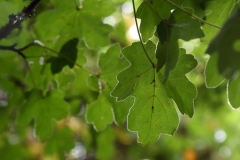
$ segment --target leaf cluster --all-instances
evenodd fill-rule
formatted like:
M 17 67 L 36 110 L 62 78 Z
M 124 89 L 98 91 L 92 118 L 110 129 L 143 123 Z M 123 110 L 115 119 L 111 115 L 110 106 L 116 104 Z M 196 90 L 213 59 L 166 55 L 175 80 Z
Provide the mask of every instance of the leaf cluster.
M 39 154 L 54 156 L 58 155 L 56 159 L 70 158 L 74 155 L 70 153 L 71 149 L 79 146 L 79 142 L 85 146 L 86 152 L 90 153 L 93 148 L 97 148 L 96 155 L 99 159 L 112 159 L 114 150 L 113 145 L 117 138 L 121 142 L 121 135 L 117 133 L 122 126 L 126 126 L 129 131 L 137 133 L 137 139 L 143 146 L 156 142 L 162 134 L 172 135 L 177 130 L 182 114 L 193 118 L 194 112 L 194 100 L 197 96 L 197 89 L 186 75 L 196 67 L 199 68 L 205 52 L 211 55 L 205 67 L 198 74 L 206 77 L 205 81 L 208 87 L 216 87 L 226 80 L 228 101 L 235 108 L 239 107 L 240 103 L 238 98 L 240 79 L 238 75 L 239 69 L 239 50 L 240 25 L 239 21 L 240 11 L 235 7 L 239 4 L 233 0 L 228 1 L 188 0 L 146 0 L 138 2 L 139 6 L 137 10 L 133 0 L 134 17 L 142 20 L 138 30 L 140 41 L 130 44 L 128 39 L 125 35 L 129 19 L 118 9 L 126 0 L 104 0 L 62 1 L 52 0 L 48 2 L 32 1 L 28 7 L 21 10 L 25 5 L 21 2 L 0 0 L 0 6 L 4 6 L 0 13 L 0 41 L 0 86 L 1 120 L 0 131 L 4 133 L 0 138 L 5 148 L 9 147 L 5 141 L 12 132 L 8 129 L 9 124 L 20 138 L 20 143 L 29 147 L 24 142 L 30 140 L 29 134 L 38 139 L 33 143 L 45 142 L 42 153 L 26 152 L 20 150 L 18 154 L 24 157 L 33 157 Z M 192 42 L 197 39 L 201 42 L 199 48 L 196 47 L 192 54 L 188 54 L 182 46 L 183 42 Z M 105 19 L 110 17 L 116 20 L 116 24 L 111 25 L 103 23 Z M 27 14 L 15 24 L 13 20 L 20 17 L 23 13 Z M 205 50 L 200 55 L 193 53 L 198 50 Z M 33 13 L 33 9 L 36 9 L 36 16 L 27 16 Z M 126 141 L 121 143 L 130 143 L 125 136 Z M 210 9 L 211 13 L 206 13 Z

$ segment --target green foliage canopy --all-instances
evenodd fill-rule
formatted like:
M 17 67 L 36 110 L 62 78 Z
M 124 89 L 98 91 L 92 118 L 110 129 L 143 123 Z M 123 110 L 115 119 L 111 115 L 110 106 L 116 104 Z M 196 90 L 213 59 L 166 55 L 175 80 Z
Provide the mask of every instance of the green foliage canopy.
M 121 128 L 127 121 L 127 129 L 132 132 L 137 132 L 137 140 L 144 146 L 156 142 L 162 134 L 173 135 L 179 125 L 181 114 L 193 117 L 194 113 L 194 100 L 197 96 L 197 89 L 186 75 L 203 61 L 203 56 L 206 51 L 210 56 L 205 68 L 199 74 L 205 73 L 206 86 L 214 88 L 222 83 L 227 85 L 227 98 L 232 107 L 238 108 L 240 104 L 239 94 L 240 82 L 239 74 L 240 30 L 238 1 L 180 0 L 152 0 L 136 1 L 139 6 L 137 10 L 133 0 L 134 17 L 141 19 L 140 25 L 137 29 L 140 41 L 131 44 L 125 35 L 128 21 L 133 22 L 118 10 L 126 0 L 100 0 L 62 1 L 52 0 L 48 2 L 37 0 L 26 2 L 0 0 L 0 6 L 3 6 L 0 12 L 0 58 L 0 90 L 1 104 L 0 129 L 1 133 L 7 132 L 0 139 L 4 143 L 3 148 L 9 147 L 5 141 L 10 134 L 8 125 L 12 126 L 22 141 L 26 140 L 29 133 L 34 133 L 39 140 L 46 143 L 42 156 L 58 154 L 56 159 L 63 159 L 74 146 L 74 142 L 81 141 L 89 153 L 94 146 L 99 149 L 95 155 L 100 159 L 112 159 L 114 148 L 110 146 L 104 146 L 105 141 L 110 145 L 114 143 L 114 139 L 121 136 L 115 133 L 117 126 Z M 181 44 L 187 41 L 192 42 L 195 38 L 201 42 L 198 50 L 203 52 L 198 55 L 187 54 Z M 71 122 L 73 117 L 78 117 L 82 130 L 74 129 Z M 18 154 L 22 157 L 30 157 L 34 158 L 34 154 L 20 150 Z M 115 18 L 115 24 L 110 25 L 102 22 L 107 18 Z M 75 136 L 76 132 L 82 134 L 83 138 Z M 134 24 L 138 26 L 136 18 Z M 211 13 L 206 12 L 211 9 Z M 71 157 L 71 153 L 66 156 Z M 92 125 L 95 130 L 91 129 Z

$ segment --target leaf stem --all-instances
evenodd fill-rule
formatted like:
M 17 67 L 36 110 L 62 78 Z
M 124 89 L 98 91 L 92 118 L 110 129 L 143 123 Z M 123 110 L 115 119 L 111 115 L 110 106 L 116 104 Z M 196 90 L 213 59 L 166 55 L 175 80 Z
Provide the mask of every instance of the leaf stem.
M 148 60 L 149 60 L 153 67 L 154 69 L 156 66 L 152 60 L 150 58 L 147 52 L 143 42 L 142 39 L 138 25 L 136 14 L 135 4 L 134 0 L 132 0 L 133 6 L 134 15 L 135 23 L 137 30 L 140 41 L 145 54 L 146 55 Z
M 219 26 L 206 21 L 195 15 L 191 13 L 190 13 L 184 9 L 173 2 L 169 0 L 164 0 L 176 7 L 181 10 L 185 13 L 195 18 L 201 22 L 209 25 L 216 28 L 221 29 L 221 27 Z
M 0 50 L 8 50 L 14 52 L 15 52 L 22 57 L 23 60 L 26 66 L 30 73 L 30 77 L 32 81 L 34 86 L 36 87 L 36 84 L 32 75 L 32 73 L 29 66 L 28 62 L 26 60 L 27 57 L 26 57 L 22 51 L 23 51 L 28 48 L 32 46 L 33 45 L 35 44 L 33 43 L 31 43 L 27 45 L 22 48 L 18 49 L 14 48 L 18 45 L 16 44 L 14 44 L 10 46 L 4 46 L 0 45 Z

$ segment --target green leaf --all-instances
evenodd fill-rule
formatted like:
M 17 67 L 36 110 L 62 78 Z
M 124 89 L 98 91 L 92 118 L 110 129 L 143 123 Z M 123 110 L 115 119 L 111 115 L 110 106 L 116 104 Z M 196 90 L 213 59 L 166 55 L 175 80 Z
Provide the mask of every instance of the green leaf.
M 169 21 L 172 31 L 171 29 L 171 34 L 175 37 L 179 39 L 181 39 L 187 41 L 192 40 L 190 39 L 200 38 L 204 37 L 204 34 L 202 30 L 201 29 L 201 24 L 198 20 L 194 19 L 190 16 L 179 9 L 175 9 L 171 15 Z M 189 12 L 191 13 L 190 10 Z
M 55 74 L 55 80 L 57 84 L 57 88 L 59 88 L 59 89 L 67 91 L 71 89 L 72 85 L 72 84 L 75 80 L 76 77 L 75 72 L 68 67 L 64 67 L 62 71 L 63 72 L 61 72 L 57 74 Z
M 225 23 L 221 30 L 218 34 L 211 42 L 206 52 L 207 53 L 209 54 L 218 53 L 218 69 L 221 74 L 227 78 L 231 78 L 234 74 L 236 71 L 240 69 L 240 62 L 239 64 L 240 58 L 240 51 L 236 50 L 234 46 L 236 42 L 240 39 L 240 29 L 239 31 L 240 26 L 240 22 L 238 21 L 240 17 L 240 10 L 237 10 Z
M 206 10 L 212 11 L 207 14 L 206 20 L 211 23 L 220 26 L 222 26 L 224 22 L 231 14 L 231 12 L 235 4 L 238 3 L 236 0 L 211 0 L 206 3 Z M 205 36 L 203 39 L 203 41 L 207 41 L 209 42 L 219 31 L 219 29 L 209 25 L 206 24 L 202 26 L 205 34 Z
M 77 57 L 78 50 L 77 49 L 78 40 L 77 38 L 73 38 L 75 39 L 68 40 L 62 47 L 59 53 L 58 57 L 53 57 L 49 59 L 49 61 L 51 64 L 51 72 L 54 74 L 61 72 L 61 71 L 63 67 L 68 65 L 71 69 L 73 67 L 76 61 Z
M 54 12 L 53 10 L 46 11 L 39 15 L 36 24 L 37 35 L 38 39 L 42 41 L 44 44 L 51 45 L 55 45 L 60 40 L 64 40 L 75 37 L 79 39 L 83 39 L 88 47 L 93 48 L 97 48 L 103 46 L 109 45 L 109 40 L 108 35 L 111 31 L 111 27 L 102 23 L 102 19 L 107 16 L 114 12 L 114 8 L 110 4 L 108 0 L 101 1 L 97 0 L 87 0 L 82 2 L 82 4 L 78 4 L 74 1 L 68 2 L 70 1 L 63 1 L 59 2 L 58 0 L 53 0 L 52 3 L 55 8 Z M 49 24 L 51 24 L 51 29 L 49 29 Z
M 99 91 L 99 95 L 98 99 L 87 107 L 86 118 L 89 123 L 92 123 L 97 131 L 104 129 L 106 125 L 112 123 L 114 116 L 115 118 L 115 122 L 119 125 L 123 123 L 126 119 L 128 113 L 132 103 L 133 103 L 132 98 L 126 101 L 120 102 L 116 102 L 115 98 L 110 97 L 110 89 L 112 89 L 116 83 L 115 75 L 121 70 L 127 67 L 127 63 L 126 60 L 120 57 L 120 47 L 118 44 L 114 44 L 108 49 L 106 53 L 100 55 L 99 64 L 101 71 L 98 76 L 90 76 L 88 79 L 88 85 L 93 89 Z
M 192 39 L 199 38 L 203 37 L 204 35 L 203 31 L 201 29 L 201 25 L 198 20 L 192 18 L 188 15 L 182 11 L 178 9 L 175 9 L 168 20 L 164 20 L 160 22 L 157 28 L 157 33 L 160 41 L 158 44 L 156 57 L 158 60 L 157 66 L 157 70 L 160 70 L 166 63 L 165 70 L 163 81 L 165 83 L 170 74 L 170 72 L 174 70 L 178 62 L 179 52 L 178 39 L 182 39 L 186 41 L 188 41 Z
M 119 44 L 115 44 L 111 46 L 110 47 L 106 53 L 100 56 L 99 65 L 101 69 L 100 76 L 107 84 L 112 90 L 117 81 L 115 75 L 120 71 L 128 66 L 128 64 L 127 62 L 122 56 Z
M 175 9 L 176 7 L 169 3 L 165 0 L 147 0 L 142 2 L 137 11 L 137 17 L 141 19 L 140 31 L 142 36 L 143 41 L 145 42 L 150 38 L 153 36 L 156 27 L 160 22 L 160 21 L 165 19 L 169 19 L 169 18 L 171 14 L 171 10 Z M 183 2 L 183 0 L 173 0 L 171 1 L 180 6 Z
M 94 91 L 97 91 L 98 93 L 99 89 L 99 81 L 98 77 L 93 75 L 89 75 L 89 77 L 87 79 L 87 84 L 90 89 Z
M 240 77 L 238 73 L 237 77 L 234 77 L 236 78 L 230 80 L 227 87 L 227 92 L 228 100 L 230 104 L 233 108 L 239 108 L 240 106 L 240 101 L 239 97 L 240 93 Z
M 189 115 L 191 117 L 193 114 L 193 100 L 196 96 L 196 89 L 194 85 L 189 82 L 185 75 L 195 67 L 197 63 L 193 56 L 185 54 L 184 50 L 180 50 L 179 64 L 176 70 L 170 75 L 168 82 L 164 84 L 160 81 L 163 77 L 162 71 L 157 73 L 155 68 L 154 68 L 145 55 L 140 43 L 133 43 L 132 46 L 125 48 L 123 51 L 124 56 L 131 64 L 131 66 L 119 73 L 117 77 L 119 82 L 111 94 L 117 98 L 117 100 L 123 100 L 130 96 L 135 96 L 135 102 L 128 116 L 128 130 L 138 132 L 138 141 L 145 145 L 156 141 L 161 133 L 169 134 L 173 134 L 178 125 L 178 116 L 175 107 L 176 102 L 181 113 Z M 148 42 L 145 46 L 152 61 L 156 64 L 155 51 L 156 46 L 151 42 Z M 186 85 L 189 88 L 186 90 Z
M 26 60 L 29 64 L 30 65 L 26 66 L 29 70 L 27 73 L 26 77 L 25 75 L 25 82 L 31 90 L 31 88 L 34 88 L 34 90 L 42 90 L 47 92 L 49 85 L 49 83 L 52 79 L 53 78 L 51 70 L 51 65 L 50 63 L 46 63 L 52 55 L 56 56 L 56 54 L 47 51 L 42 47 L 38 45 L 34 45 L 24 50 L 24 55 L 27 57 Z
M 0 27 L 1 27 L 7 24 L 9 20 L 8 16 L 11 14 L 16 13 L 14 12 L 18 11 L 19 7 L 18 9 L 17 5 L 14 5 L 13 3 L 6 1 L 1 1 L 0 4 L 2 6 L 2 10 L 1 8 L 0 12 L 1 17 L 0 22 Z
M 66 117 L 67 117 L 69 108 L 70 108 L 69 104 L 67 103 L 63 100 L 64 96 L 63 92 L 61 92 L 57 90 L 52 90 L 47 96 L 43 98 L 40 92 L 37 91 L 29 93 L 29 100 L 22 108 L 19 112 L 18 123 L 25 125 L 30 122 L 30 120 L 35 119 L 36 134 L 40 139 L 42 141 L 49 137 L 51 135 L 53 126 L 53 120 L 60 120 Z
M 122 57 L 122 54 L 120 54 L 120 46 L 117 44 L 115 44 L 111 46 L 105 54 L 103 54 L 100 56 L 99 65 L 101 68 L 100 76 L 105 82 L 110 89 L 113 89 L 115 84 L 117 83 L 117 81 L 115 75 L 125 68 L 129 65 L 127 61 Z M 112 107 L 114 115 L 114 119 L 116 123 L 116 124 L 120 125 L 124 123 L 127 118 L 127 113 L 128 115 L 129 110 L 133 103 L 133 98 L 129 98 L 126 100 L 119 102 L 117 102 L 115 98 L 111 97 L 108 97 L 109 102 L 112 104 Z M 109 94 L 110 96 L 110 91 Z
M 225 79 L 222 75 L 220 75 L 217 67 L 217 63 L 218 55 L 216 54 L 214 54 L 210 56 L 207 63 L 205 70 L 205 78 L 206 86 L 210 88 L 214 88 L 221 84 Z
M 192 12 L 193 10 L 194 15 L 198 16 L 199 17 L 204 17 L 205 15 L 205 10 L 206 2 L 211 1 L 209 0 L 185 0 L 183 4 L 183 8 L 185 9 L 187 8 L 191 8 Z
M 197 90 L 195 86 L 187 79 L 185 75 L 197 66 L 197 62 L 192 55 L 188 54 L 186 54 L 184 49 L 180 49 L 180 51 L 179 62 L 176 68 L 171 74 L 169 77 L 168 81 L 166 82 L 167 88 L 168 86 L 169 95 L 175 102 L 177 104 L 178 108 L 182 114 L 186 114 L 190 117 L 192 117 L 194 112 L 193 107 L 193 100 L 197 95 Z
M 75 141 L 74 140 L 72 137 L 72 131 L 70 129 L 66 128 L 61 128 L 59 129 L 55 129 L 53 133 L 53 136 L 47 141 L 45 149 L 45 153 L 49 155 L 53 155 L 57 153 L 58 153 L 59 156 L 61 156 L 61 159 L 65 158 L 65 153 L 69 152 L 70 150 L 74 148 Z
M 114 146 L 115 134 L 113 128 L 107 127 L 105 130 L 100 133 L 99 134 L 97 138 L 97 148 L 96 157 L 100 160 L 110 160 L 115 158 L 113 158 L 115 150 Z
M 98 131 L 105 129 L 106 125 L 112 123 L 113 119 L 112 109 L 112 105 L 109 101 L 107 97 L 109 96 L 109 91 L 107 90 L 105 91 L 99 95 L 98 99 L 92 103 L 87 106 L 86 114 L 86 118 L 87 122 L 93 124 L 95 129 Z
M 158 43 L 156 57 L 158 60 L 157 67 L 157 71 L 159 71 L 164 65 L 165 63 L 165 69 L 164 76 L 162 81 L 165 83 L 167 80 L 171 71 L 174 70 L 178 62 L 179 55 L 179 51 L 178 40 L 172 37 L 170 37 L 170 40 L 166 42 L 162 43 L 164 44 Z
M 116 124 L 120 126 L 126 121 L 127 117 L 128 114 L 130 109 L 134 103 L 134 98 L 132 97 L 130 97 L 126 99 L 123 101 L 119 101 L 121 102 L 116 101 L 116 99 L 114 98 L 112 103 L 113 105 L 114 119 Z

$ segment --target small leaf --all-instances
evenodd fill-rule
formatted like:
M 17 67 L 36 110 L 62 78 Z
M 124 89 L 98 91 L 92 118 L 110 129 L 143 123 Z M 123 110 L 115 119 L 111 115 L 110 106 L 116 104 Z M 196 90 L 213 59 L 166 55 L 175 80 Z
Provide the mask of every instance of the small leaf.
M 113 119 L 112 108 L 112 104 L 108 101 L 107 97 L 109 96 L 109 91 L 107 90 L 105 91 L 99 95 L 98 99 L 94 102 L 87 106 L 86 115 L 86 121 L 87 119 L 88 123 L 92 123 L 97 131 L 101 131 L 101 130 L 105 129 L 106 125 L 112 123 Z
M 77 55 L 78 51 L 77 48 L 78 40 L 77 38 L 73 38 L 75 39 L 68 40 L 62 47 L 59 53 L 58 57 L 53 57 L 49 59 L 49 61 L 51 64 L 51 72 L 54 74 L 61 72 L 64 66 L 68 65 L 72 69 L 77 59 Z

